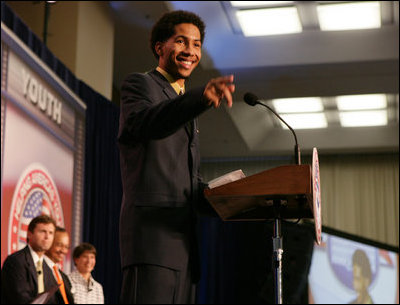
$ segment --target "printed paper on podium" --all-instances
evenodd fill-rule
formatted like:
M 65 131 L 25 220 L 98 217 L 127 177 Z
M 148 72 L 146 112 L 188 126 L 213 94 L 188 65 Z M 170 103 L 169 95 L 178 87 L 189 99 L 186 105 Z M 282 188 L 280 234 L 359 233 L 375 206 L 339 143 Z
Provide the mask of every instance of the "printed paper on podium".
M 211 189 L 228 183 L 239 180 L 246 177 L 242 170 L 240 169 L 233 171 L 226 174 L 222 176 L 216 178 L 208 182 L 208 187 Z

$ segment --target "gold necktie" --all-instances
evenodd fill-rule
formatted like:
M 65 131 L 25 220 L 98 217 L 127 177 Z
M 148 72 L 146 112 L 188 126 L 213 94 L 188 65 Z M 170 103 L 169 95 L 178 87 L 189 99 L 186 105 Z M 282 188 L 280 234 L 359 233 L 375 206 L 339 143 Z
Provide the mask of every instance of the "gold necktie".
M 43 292 L 44 292 L 44 277 L 42 265 L 42 261 L 40 259 L 37 263 L 36 269 L 37 271 L 38 288 L 38 292 L 39 294 Z

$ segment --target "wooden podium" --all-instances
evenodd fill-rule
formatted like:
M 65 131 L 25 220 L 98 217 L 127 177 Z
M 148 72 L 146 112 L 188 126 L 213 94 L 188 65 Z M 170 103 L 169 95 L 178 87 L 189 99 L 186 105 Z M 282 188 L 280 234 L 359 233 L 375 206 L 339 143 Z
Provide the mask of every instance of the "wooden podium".
M 275 168 L 211 189 L 206 189 L 204 192 L 206 197 L 220 217 L 223 221 L 236 220 L 261 220 L 274 219 L 278 216 L 284 219 L 313 218 L 312 207 L 312 190 L 311 165 L 287 165 Z M 276 208 L 279 203 L 279 209 Z
M 321 238 L 321 206 L 319 176 L 319 164 L 317 151 L 314 147 L 312 165 L 290 165 L 280 166 L 215 188 L 203 190 L 205 196 L 222 220 L 227 221 L 264 221 L 270 219 L 275 220 L 273 243 L 273 265 L 275 273 L 276 303 L 282 304 L 282 296 L 281 261 L 283 253 L 281 231 L 281 219 L 288 219 L 314 218 L 315 224 L 316 241 L 319 245 Z

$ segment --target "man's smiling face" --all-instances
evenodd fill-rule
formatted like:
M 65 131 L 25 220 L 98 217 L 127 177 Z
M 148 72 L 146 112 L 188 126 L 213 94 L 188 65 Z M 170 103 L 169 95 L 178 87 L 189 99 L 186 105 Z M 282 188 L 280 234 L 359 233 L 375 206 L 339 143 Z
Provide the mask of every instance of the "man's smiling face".
M 190 76 L 192 72 L 197 66 L 201 58 L 201 38 L 199 29 L 194 25 L 190 23 L 183 23 L 175 26 L 175 34 L 166 41 L 164 42 L 157 42 L 155 46 L 156 51 L 159 56 L 159 66 L 183 84 L 184 80 Z

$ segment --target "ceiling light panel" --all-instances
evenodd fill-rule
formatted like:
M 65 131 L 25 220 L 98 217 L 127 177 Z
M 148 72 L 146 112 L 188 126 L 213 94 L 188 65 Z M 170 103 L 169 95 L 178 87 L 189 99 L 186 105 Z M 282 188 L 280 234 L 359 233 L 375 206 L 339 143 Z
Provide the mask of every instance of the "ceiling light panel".
M 322 103 L 321 98 L 317 97 L 307 97 L 303 98 L 290 98 L 276 99 L 272 100 L 275 110 L 279 113 L 294 113 L 315 112 L 319 112 L 323 111 L 323 107 Z
M 318 17 L 321 30 L 326 31 L 351 30 L 373 28 L 379 28 L 381 24 L 380 3 L 376 1 L 372 2 L 329 4 L 321 4 L 317 6 Z
M 340 96 L 336 97 L 337 106 L 340 111 L 358 110 L 377 109 L 383 109 L 387 107 L 387 99 L 385 94 L 369 94 L 365 95 L 352 95 Z
M 294 129 L 307 129 L 326 128 L 327 126 L 327 121 L 325 116 L 324 113 L 304 113 L 300 114 L 282 114 L 281 117 Z M 284 129 L 288 129 L 286 125 L 285 124 L 281 122 L 281 124 Z
M 296 7 L 286 7 L 284 8 L 272 8 L 248 10 L 244 10 L 236 11 L 236 15 L 243 32 L 244 36 L 255 36 L 274 35 L 283 34 L 298 33 L 302 31 L 302 28 Z
M 239 7 L 237 8 L 244 7 L 260 7 L 277 6 L 284 5 L 293 4 L 293 1 L 230 1 L 231 5 L 234 7 Z
M 382 126 L 387 125 L 388 120 L 387 117 L 387 110 L 376 110 L 374 111 L 365 111 L 343 112 L 339 113 L 340 122 L 343 127 L 357 127 L 378 126 Z

